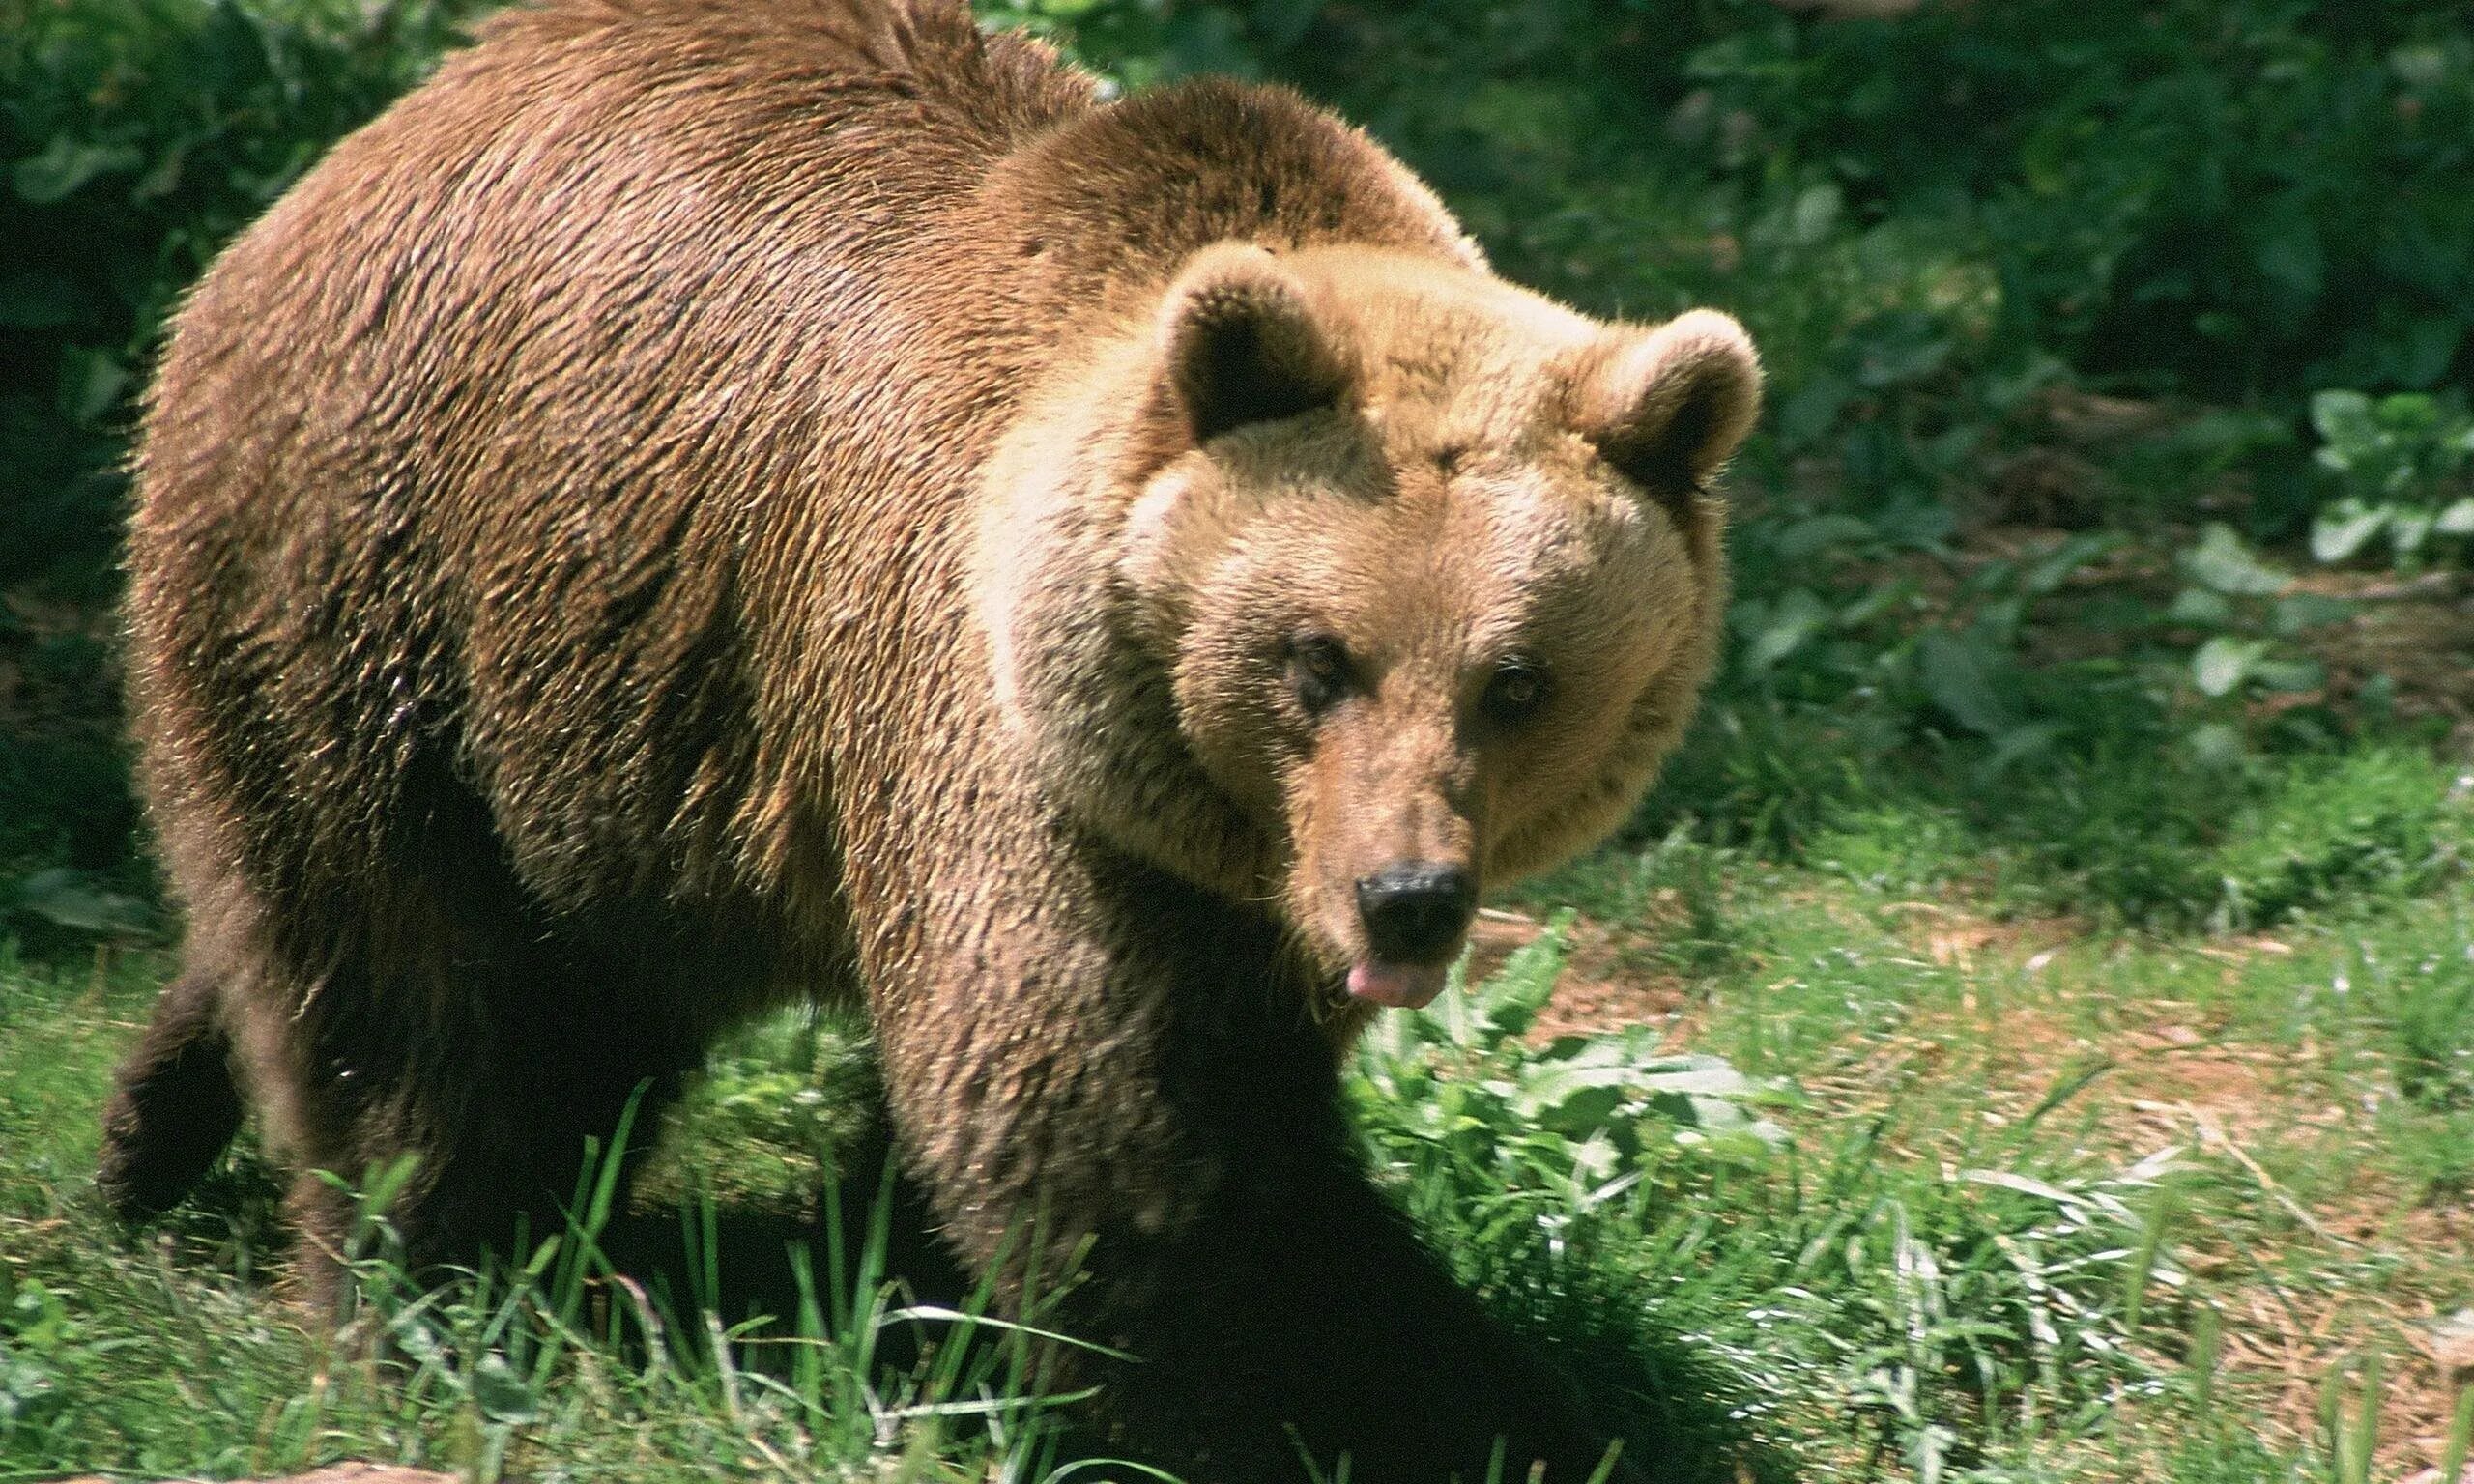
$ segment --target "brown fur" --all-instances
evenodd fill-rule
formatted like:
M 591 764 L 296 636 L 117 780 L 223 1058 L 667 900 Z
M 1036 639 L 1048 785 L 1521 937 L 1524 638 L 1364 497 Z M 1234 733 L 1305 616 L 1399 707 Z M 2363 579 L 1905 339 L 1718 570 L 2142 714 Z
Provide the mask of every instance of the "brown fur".
M 1036 1213 L 1055 1244 L 1098 1241 L 1069 1322 L 1146 1358 L 1111 1394 L 1110 1424 L 1195 1478 L 1260 1480 L 1294 1469 L 1283 1423 L 1364 1480 L 1481 1474 L 1494 1435 L 1578 1479 L 1598 1448 L 1546 1368 L 1494 1330 L 1416 1246 L 1356 1169 L 1337 1108 L 1337 1046 L 1366 1013 L 1338 986 L 1367 955 L 1352 883 L 1394 860 L 1443 861 L 1492 886 L 1570 853 L 1616 820 L 1675 739 L 1709 663 L 1722 589 L 1711 475 L 1749 424 L 1758 378 L 1740 329 L 1709 313 L 1653 328 L 1600 326 L 1498 281 L 1429 192 L 1365 138 L 1280 91 L 1202 80 L 1109 103 L 1032 42 L 976 33 L 962 11 L 837 0 L 566 0 L 500 17 L 433 81 L 344 143 L 227 252 L 180 314 L 145 430 L 129 610 L 145 785 L 189 921 L 185 970 L 114 1103 L 106 1189 L 129 1208 L 162 1204 L 201 1160 L 171 1132 L 221 1037 L 288 1160 L 352 1174 L 409 1152 L 420 1174 L 395 1213 L 417 1261 L 465 1257 L 567 1191 L 579 1152 L 643 1081 L 666 1091 L 720 1026 L 774 1003 L 863 996 L 876 1018 L 896 1139 L 952 1250 L 984 1264 Z M 1346 695 L 1305 715 L 1291 643 L 1309 628 L 1352 657 Z M 1472 710 L 1510 660 L 1541 666 L 1546 699 L 1516 727 Z M 347 1213 L 305 1176 L 292 1209 L 312 1250 L 340 1241 Z

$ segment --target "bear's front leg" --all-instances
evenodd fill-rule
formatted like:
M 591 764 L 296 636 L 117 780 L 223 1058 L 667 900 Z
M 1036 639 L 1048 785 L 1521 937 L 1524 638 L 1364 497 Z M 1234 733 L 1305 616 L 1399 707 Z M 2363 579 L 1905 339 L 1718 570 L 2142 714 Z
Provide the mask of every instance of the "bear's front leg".
M 1082 1282 L 1041 1321 L 1137 1356 L 1123 1365 L 1080 1356 L 1071 1380 L 1101 1382 L 1104 1445 L 1174 1470 L 1194 1484 L 1250 1484 L 1307 1476 L 1307 1456 L 1328 1478 L 1341 1454 L 1359 1484 L 1483 1481 L 1498 1436 L 1506 1440 L 1505 1480 L 1520 1480 L 1541 1460 L 1549 1480 L 1584 1481 L 1604 1453 L 1566 1381 L 1458 1289 L 1367 1181 L 1341 1115 L 1336 1050 L 1307 1011 L 1311 985 L 1269 917 L 1088 846 L 1008 855 L 1007 883 L 932 890 L 872 970 L 888 1091 L 898 1134 L 948 1239 L 968 1265 L 1002 1262 L 1016 1286 L 1029 1268 L 1050 1288 L 1082 1239 L 1092 1239 Z

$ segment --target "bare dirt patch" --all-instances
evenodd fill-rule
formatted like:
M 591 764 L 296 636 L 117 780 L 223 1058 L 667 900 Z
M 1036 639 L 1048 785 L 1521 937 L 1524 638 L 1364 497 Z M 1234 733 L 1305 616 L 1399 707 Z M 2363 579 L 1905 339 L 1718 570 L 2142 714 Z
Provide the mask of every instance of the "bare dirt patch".
M 1650 968 L 1644 961 L 1642 929 L 1619 928 L 1586 918 L 1576 918 L 1568 930 L 1566 960 L 1552 997 L 1526 1038 L 1540 1046 L 1559 1037 L 1618 1031 L 1639 1025 L 1668 1026 L 1671 1037 L 1694 1000 L 1683 977 Z M 1519 912 L 1487 909 L 1473 924 L 1470 979 L 1475 982 L 1499 969 L 1514 951 L 1536 940 L 1545 930 L 1543 922 Z

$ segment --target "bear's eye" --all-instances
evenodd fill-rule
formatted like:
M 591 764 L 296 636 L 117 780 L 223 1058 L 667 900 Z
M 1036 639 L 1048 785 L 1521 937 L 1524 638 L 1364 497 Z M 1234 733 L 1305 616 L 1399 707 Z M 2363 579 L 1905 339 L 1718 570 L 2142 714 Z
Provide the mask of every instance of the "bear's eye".
M 1526 661 L 1512 660 L 1499 666 L 1489 679 L 1480 702 L 1481 709 L 1487 719 L 1504 728 L 1516 726 L 1532 718 L 1542 705 L 1548 694 L 1547 677 L 1542 670 Z
M 1318 716 L 1339 700 L 1352 680 L 1352 667 L 1346 650 L 1337 639 L 1321 634 L 1307 634 L 1291 640 L 1288 649 L 1288 669 L 1290 681 L 1301 706 L 1310 715 Z

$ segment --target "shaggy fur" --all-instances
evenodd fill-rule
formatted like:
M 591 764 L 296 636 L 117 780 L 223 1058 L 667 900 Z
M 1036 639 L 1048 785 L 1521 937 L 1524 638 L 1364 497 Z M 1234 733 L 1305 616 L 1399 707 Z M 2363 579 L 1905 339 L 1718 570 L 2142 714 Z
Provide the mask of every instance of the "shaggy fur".
M 1102 1426 L 1198 1481 L 1289 1477 L 1296 1436 L 1364 1482 L 1482 1475 L 1495 1436 L 1576 1481 L 1601 1447 L 1549 1367 L 1485 1322 L 1366 1184 L 1338 1114 L 1337 1055 L 1372 1006 L 1429 994 L 1456 937 L 1395 963 L 1360 922 L 1364 880 L 1396 863 L 1441 863 L 1477 890 L 1559 859 L 1610 826 L 1675 739 L 1709 663 L 1722 592 L 1711 476 L 1749 425 L 1759 383 L 1742 332 L 1710 313 L 1653 328 L 1598 325 L 1498 281 L 1428 191 L 1367 140 L 1281 91 L 1203 80 L 1109 103 L 1044 49 L 929 0 L 562 0 L 501 16 L 431 81 L 339 147 L 226 253 L 180 313 L 145 428 L 129 605 L 144 785 L 189 927 L 184 964 L 111 1106 L 102 1185 L 130 1213 L 176 1201 L 236 1123 L 235 1071 L 292 1166 L 358 1173 L 404 1153 L 420 1163 L 394 1214 L 417 1263 L 468 1258 L 569 1191 L 578 1155 L 642 1083 L 666 1093 L 724 1024 L 783 1002 L 863 998 L 875 1018 L 901 1158 L 958 1258 L 1057 1266 L 1087 1236 L 1092 1271 L 1063 1322 L 1143 1357 L 1111 1385 Z M 332 1252 L 350 1214 L 329 1185 L 303 1175 L 291 1205 L 306 1251 Z

